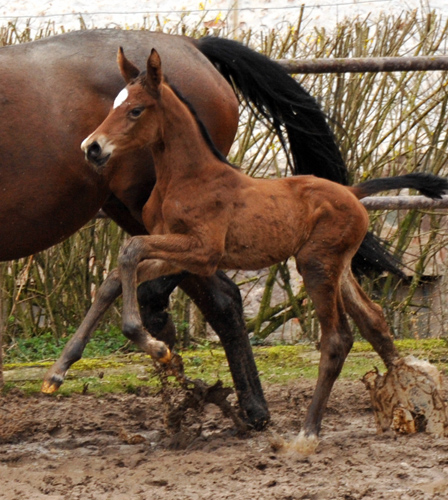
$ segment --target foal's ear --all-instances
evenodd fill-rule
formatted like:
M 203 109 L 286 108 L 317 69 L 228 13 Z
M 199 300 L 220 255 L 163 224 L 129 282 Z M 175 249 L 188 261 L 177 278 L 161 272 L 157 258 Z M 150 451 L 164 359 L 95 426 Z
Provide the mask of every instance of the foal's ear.
M 122 47 L 119 48 L 117 55 L 117 62 L 122 76 L 127 84 L 131 81 L 135 79 L 140 74 L 140 70 L 130 61 L 125 57 L 124 52 Z
M 153 48 L 149 57 L 147 61 L 147 72 L 146 85 L 149 91 L 153 92 L 158 94 L 159 90 L 162 80 L 162 74 L 161 59 L 157 51 Z

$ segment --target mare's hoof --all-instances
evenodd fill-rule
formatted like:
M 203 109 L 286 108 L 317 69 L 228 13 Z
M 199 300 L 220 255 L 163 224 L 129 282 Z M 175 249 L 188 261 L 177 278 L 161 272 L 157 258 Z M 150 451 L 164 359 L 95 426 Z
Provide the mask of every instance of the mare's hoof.
M 250 424 L 254 430 L 258 431 L 262 431 L 266 428 L 270 421 L 270 418 L 269 413 L 268 415 L 263 417 L 264 418 L 259 418 L 255 420 L 249 420 Z
M 249 404 L 244 405 L 244 400 L 240 402 L 241 414 L 241 418 L 253 429 L 257 431 L 262 431 L 267 427 L 271 420 L 269 411 L 266 405 L 256 401 L 251 403 L 253 404 L 249 406 Z
M 270 416 L 269 411 L 265 410 L 266 409 L 260 410 L 258 407 L 257 411 L 250 410 L 242 411 L 241 414 L 241 418 L 253 429 L 257 431 L 263 431 L 267 427 L 270 422 Z

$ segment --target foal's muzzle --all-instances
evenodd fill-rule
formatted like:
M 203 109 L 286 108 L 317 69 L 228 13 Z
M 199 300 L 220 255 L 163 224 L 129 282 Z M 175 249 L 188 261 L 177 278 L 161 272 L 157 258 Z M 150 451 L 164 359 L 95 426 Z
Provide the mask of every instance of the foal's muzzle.
M 85 148 L 85 152 L 86 158 L 91 164 L 97 167 L 101 167 L 105 165 L 111 156 L 110 153 L 105 153 L 98 142 L 94 141 Z

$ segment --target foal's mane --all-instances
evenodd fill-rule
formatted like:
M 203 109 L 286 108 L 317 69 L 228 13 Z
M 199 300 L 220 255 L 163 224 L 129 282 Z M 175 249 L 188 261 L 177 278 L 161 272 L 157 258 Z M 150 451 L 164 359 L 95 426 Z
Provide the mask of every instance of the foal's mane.
M 229 162 L 227 158 L 221 153 L 215 145 L 211 137 L 207 128 L 203 122 L 198 115 L 194 107 L 181 93 L 175 86 L 171 84 L 165 79 L 165 83 L 170 87 L 181 102 L 185 104 L 195 120 L 204 139 L 209 148 L 216 157 L 221 161 L 238 170 L 238 167 Z
M 209 133 L 207 128 L 203 122 L 198 115 L 195 109 L 191 103 L 187 100 L 177 88 L 169 82 L 166 76 L 164 74 L 164 83 L 168 85 L 180 101 L 185 104 L 198 125 L 201 134 L 209 148 L 216 158 L 222 162 L 225 163 L 233 168 L 238 169 L 240 168 L 229 162 L 227 158 L 221 153 L 215 145 Z M 146 71 L 144 71 L 138 76 L 143 80 L 146 75 Z

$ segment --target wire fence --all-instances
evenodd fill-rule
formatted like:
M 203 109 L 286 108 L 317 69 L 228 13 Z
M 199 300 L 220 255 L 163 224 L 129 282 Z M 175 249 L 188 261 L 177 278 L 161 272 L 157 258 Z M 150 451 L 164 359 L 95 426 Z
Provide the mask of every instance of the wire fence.
M 21 15 L 0 15 L 0 19 L 6 20 L 21 19 L 32 19 L 32 20 L 70 17 L 89 16 L 101 18 L 102 16 L 115 15 L 170 15 L 177 14 L 181 15 L 186 13 L 193 14 L 204 13 L 204 11 L 211 13 L 217 13 L 225 11 L 229 13 L 234 12 L 257 12 L 261 11 L 278 12 L 288 11 L 295 12 L 301 8 L 301 4 L 297 5 L 270 6 L 266 5 L 260 6 L 247 6 L 243 7 L 235 6 L 235 2 L 230 2 L 230 6 L 226 8 L 218 8 L 208 7 L 196 8 L 152 9 L 145 9 L 136 11 L 127 9 L 118 11 L 108 10 L 99 10 L 85 11 L 73 9 L 73 12 L 47 13 L 36 15 L 23 14 Z M 344 2 L 318 3 L 314 5 L 307 4 L 303 4 L 304 11 L 310 11 L 315 9 L 330 8 L 334 9 L 341 7 L 380 4 L 386 6 L 391 4 L 394 0 L 373 0 L 357 1 Z
M 295 23 L 302 9 L 305 14 L 305 24 L 310 31 L 318 27 L 332 29 L 345 18 L 358 16 L 365 18 L 384 12 L 397 15 L 416 8 L 429 12 L 429 4 L 416 0 L 401 1 L 395 0 L 351 0 L 335 2 L 314 0 L 309 0 L 305 3 L 274 5 L 268 0 L 219 0 L 202 2 L 191 0 L 186 5 L 178 2 L 151 3 L 147 8 L 142 8 L 142 2 L 127 2 L 127 8 L 123 9 L 122 2 L 110 0 L 107 9 L 95 9 L 94 4 L 91 10 L 77 7 L 76 3 L 68 6 L 62 2 L 53 2 L 39 6 L 38 10 L 33 4 L 26 6 L 15 5 L 12 13 L 11 3 L 0 5 L 0 21 L 16 24 L 25 24 L 35 33 L 45 24 L 63 26 L 65 31 L 82 28 L 101 28 L 119 26 L 135 27 L 139 25 L 152 29 L 162 26 L 174 27 L 180 23 L 185 23 L 190 28 L 199 22 L 206 24 L 226 25 L 232 33 L 239 30 L 262 31 L 287 28 Z

